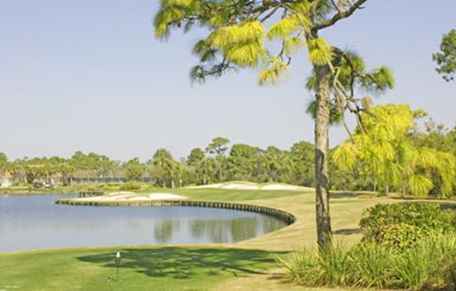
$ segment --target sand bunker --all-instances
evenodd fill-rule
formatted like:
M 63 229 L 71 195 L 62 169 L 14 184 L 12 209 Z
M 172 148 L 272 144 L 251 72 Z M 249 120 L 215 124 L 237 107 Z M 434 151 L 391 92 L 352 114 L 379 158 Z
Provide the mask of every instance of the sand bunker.
M 129 192 L 117 192 L 101 196 L 97 196 L 77 199 L 77 200 L 84 201 L 108 202 L 134 201 L 159 201 L 168 200 L 166 201 L 173 200 L 184 200 L 188 199 L 187 197 L 180 195 L 169 193 L 156 193 L 140 194 Z

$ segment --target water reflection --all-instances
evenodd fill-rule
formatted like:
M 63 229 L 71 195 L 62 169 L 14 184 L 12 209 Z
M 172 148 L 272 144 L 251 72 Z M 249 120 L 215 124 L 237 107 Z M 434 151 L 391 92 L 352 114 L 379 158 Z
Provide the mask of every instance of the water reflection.
M 182 207 L 139 208 L 117 207 L 76 207 L 55 205 L 54 201 L 59 197 L 53 195 L 45 196 L 13 197 L 0 197 L 0 252 L 46 248 L 94 246 L 129 245 L 165 243 L 213 243 L 236 242 L 252 238 L 283 227 L 285 223 L 274 218 L 260 214 L 233 210 L 206 208 Z
M 159 222 L 154 225 L 154 234 L 155 240 L 159 243 L 168 243 L 172 241 L 173 239 L 173 235 L 175 232 L 179 232 L 180 228 L 180 221 L 170 220 L 164 220 L 162 221 L 157 221 Z

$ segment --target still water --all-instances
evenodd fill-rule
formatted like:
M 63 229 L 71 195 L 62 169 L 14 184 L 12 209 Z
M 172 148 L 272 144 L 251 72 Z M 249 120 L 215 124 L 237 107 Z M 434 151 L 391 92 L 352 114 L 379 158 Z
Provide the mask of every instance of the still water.
M 234 210 L 207 208 L 185 207 L 90 207 L 57 205 L 53 203 L 60 197 L 56 195 L 34 196 L 0 196 L 0 252 L 8 252 L 37 249 L 75 247 L 129 245 L 169 243 L 223 243 L 236 242 L 252 238 L 286 226 L 285 222 L 266 215 L 255 213 Z

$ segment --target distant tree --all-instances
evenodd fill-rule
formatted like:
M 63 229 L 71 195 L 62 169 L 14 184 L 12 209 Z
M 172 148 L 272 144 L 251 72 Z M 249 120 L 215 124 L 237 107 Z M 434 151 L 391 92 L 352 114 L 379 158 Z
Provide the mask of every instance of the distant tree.
M 90 153 L 86 154 L 80 151 L 74 153 L 69 162 L 74 170 L 75 174 L 80 176 L 101 178 L 103 177 L 112 176 L 115 171 L 119 168 L 119 163 L 112 160 L 109 157 L 95 153 Z
M 204 185 L 217 181 L 216 175 L 217 171 L 217 161 L 213 158 L 205 158 L 200 162 L 196 168 L 196 175 L 198 178 L 198 184 L 202 184 Z
M 8 163 L 6 167 L 6 171 L 10 176 L 11 174 L 12 179 L 14 182 L 18 182 L 21 180 L 21 176 L 23 172 L 24 166 L 24 164 L 22 160 L 21 160 L 18 159 Z
M 6 154 L 2 152 L 0 152 L 0 166 L 1 166 L 5 165 L 8 161 L 8 158 Z
M 148 163 L 151 165 L 150 171 L 151 175 L 155 178 L 160 186 L 164 187 L 168 187 L 175 188 L 176 186 L 181 184 L 181 180 L 183 175 L 184 168 L 179 162 L 175 161 L 171 154 L 168 150 L 164 149 L 158 149 L 153 156 L 152 160 Z
M 186 161 L 187 165 L 191 166 L 195 166 L 199 164 L 205 157 L 205 155 L 204 151 L 200 148 L 195 148 L 191 150 L 190 154 L 187 158 Z
M 8 160 L 7 154 L 0 152 L 0 176 L 3 176 L 7 168 Z
M 456 29 L 452 29 L 449 33 L 444 35 L 440 47 L 440 51 L 434 54 L 433 55 L 433 59 L 437 64 L 437 72 L 442 75 L 443 79 L 449 82 L 455 80 L 456 68 Z
M 200 148 L 195 148 L 193 149 L 192 149 L 186 160 L 187 171 L 186 171 L 188 176 L 187 177 L 186 181 L 190 184 L 204 184 L 204 177 L 203 177 L 201 169 L 203 162 L 206 158 L 205 152 Z
M 50 165 L 45 159 L 37 158 L 32 158 L 34 159 L 27 160 L 24 164 L 24 172 L 27 184 L 33 184 L 36 180 L 41 180 L 47 177 L 49 172 L 51 171 L 50 166 Z
M 216 166 L 216 177 L 219 182 L 224 180 L 224 171 L 227 166 L 227 161 L 225 155 L 229 148 L 228 144 L 229 146 L 230 141 L 226 138 L 222 137 L 217 137 L 213 139 L 212 139 L 211 143 L 207 146 L 206 151 L 206 152 L 215 156 Z
M 140 162 L 138 158 L 134 158 L 125 163 L 123 166 L 125 173 L 125 177 L 130 181 L 137 181 L 141 179 L 144 176 L 145 172 L 145 166 Z
M 227 150 L 229 149 L 228 145 L 230 142 L 227 138 L 219 137 L 215 137 L 207 147 L 206 150 L 209 153 L 218 156 L 224 155 Z
M 306 186 L 313 187 L 315 179 L 314 173 L 315 153 L 313 144 L 303 141 L 302 142 L 296 143 L 291 147 L 290 154 L 293 164 L 293 177 L 291 183 L 293 184 Z
M 260 182 L 283 182 L 290 183 L 291 175 L 293 166 L 293 162 L 289 153 L 278 148 L 273 146 L 266 147 L 266 150 L 262 151 L 261 160 L 261 171 Z
M 239 180 L 253 180 L 257 176 L 260 158 L 260 150 L 259 148 L 244 144 L 234 144 L 231 148 L 228 158 L 228 168 L 230 179 Z
M 61 175 L 62 183 L 65 187 L 66 186 L 70 185 L 72 181 L 72 177 L 75 171 L 75 168 L 67 161 L 63 161 L 65 162 L 60 163 L 59 167 L 59 171 Z
M 423 121 L 423 130 L 415 129 L 412 135 L 415 144 L 420 147 L 426 147 L 448 152 L 453 152 L 455 144 L 451 138 L 451 131 L 444 125 L 435 123 L 432 118 L 428 118 Z
M 112 176 L 114 171 L 118 167 L 118 163 L 112 160 L 108 157 L 104 155 L 95 155 L 94 158 L 94 163 L 93 165 L 95 169 L 96 175 L 99 177 L 105 177 Z
M 70 160 L 71 165 L 73 166 L 75 170 L 75 174 L 79 176 L 83 176 L 87 178 L 92 176 L 93 174 L 93 165 L 87 155 L 81 151 L 76 151 L 73 155 Z

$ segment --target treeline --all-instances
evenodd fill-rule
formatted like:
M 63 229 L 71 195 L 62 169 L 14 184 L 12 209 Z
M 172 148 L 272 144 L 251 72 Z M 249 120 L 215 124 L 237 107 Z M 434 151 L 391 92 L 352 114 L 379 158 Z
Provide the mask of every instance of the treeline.
M 9 161 L 5 154 L 0 153 L 0 177 L 7 177 L 15 184 L 27 184 L 31 185 L 40 183 L 69 185 L 75 180 L 103 180 L 103 178 L 121 178 L 128 181 L 141 181 L 145 179 L 157 186 L 174 188 L 193 184 L 200 185 L 235 180 L 246 180 L 254 182 L 278 182 L 309 186 L 313 185 L 313 166 L 314 158 L 313 145 L 306 142 L 295 143 L 289 150 L 284 150 L 271 146 L 265 149 L 245 144 L 230 144 L 230 140 L 220 137 L 216 137 L 204 148 L 193 148 L 188 156 L 180 160 L 175 159 L 167 149 L 158 149 L 148 161 L 142 162 L 137 158 L 124 162 L 112 160 L 108 156 L 92 153 L 77 152 L 67 159 L 60 157 L 26 158 Z
M 216 137 L 205 148 L 193 148 L 185 158 L 178 160 L 166 149 L 158 149 L 148 161 L 142 162 L 136 158 L 125 162 L 115 161 L 104 155 L 77 152 L 69 159 L 59 157 L 22 159 L 9 161 L 5 154 L 0 154 L 0 177 L 8 177 L 16 184 L 33 184 L 38 181 L 54 184 L 70 185 L 75 178 L 101 181 L 105 178 L 121 178 L 125 181 L 147 181 L 157 186 L 174 188 L 189 185 L 201 185 L 236 180 L 243 180 L 260 183 L 269 182 L 286 183 L 312 187 L 314 183 L 314 148 L 312 144 L 304 141 L 294 144 L 291 148 L 284 150 L 271 146 L 265 149 L 247 144 L 231 144 L 227 138 Z M 452 196 L 456 187 L 456 128 L 450 129 L 436 123 L 424 112 L 419 110 L 415 111 L 406 105 L 395 105 L 391 104 L 373 107 L 361 115 L 358 127 L 350 134 L 348 139 L 330 151 L 330 185 L 332 189 L 343 190 L 363 190 L 387 193 L 391 192 L 421 196 L 431 195 L 438 196 Z

